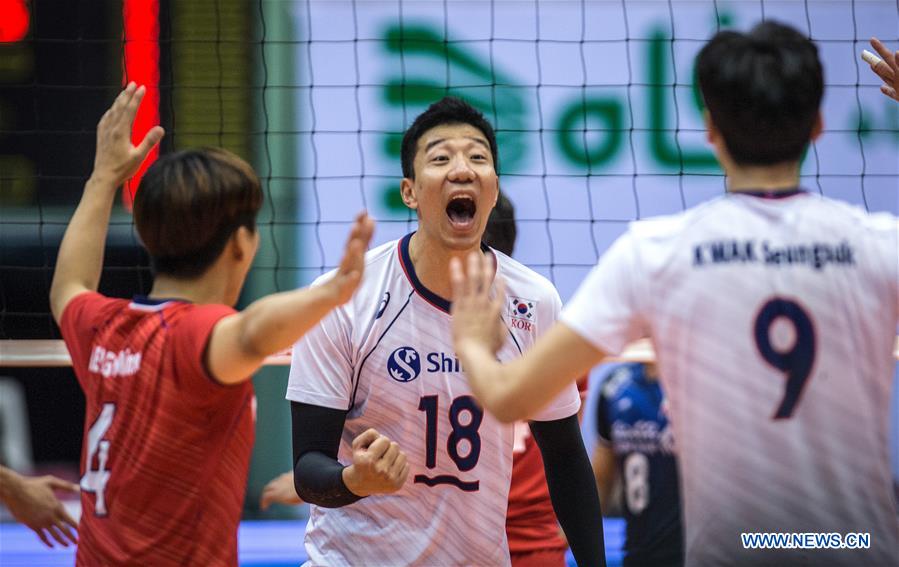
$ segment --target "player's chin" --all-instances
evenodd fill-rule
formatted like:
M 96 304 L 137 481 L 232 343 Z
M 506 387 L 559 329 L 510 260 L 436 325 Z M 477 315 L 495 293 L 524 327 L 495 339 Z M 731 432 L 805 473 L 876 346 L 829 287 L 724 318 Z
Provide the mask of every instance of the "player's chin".
M 447 248 L 452 250 L 463 251 L 469 250 L 480 246 L 483 230 L 477 227 L 467 230 L 459 230 L 451 229 L 446 231 L 444 237 L 444 243 Z

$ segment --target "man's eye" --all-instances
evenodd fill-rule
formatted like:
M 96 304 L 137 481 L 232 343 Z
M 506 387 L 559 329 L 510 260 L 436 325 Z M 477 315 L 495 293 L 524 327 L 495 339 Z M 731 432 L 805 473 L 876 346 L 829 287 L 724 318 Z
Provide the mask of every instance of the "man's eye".
M 472 154 L 471 159 L 480 161 L 487 160 L 486 155 L 480 154 Z
M 436 162 L 443 162 L 448 161 L 448 156 L 442 155 L 437 155 L 439 156 L 434 156 L 431 161 Z

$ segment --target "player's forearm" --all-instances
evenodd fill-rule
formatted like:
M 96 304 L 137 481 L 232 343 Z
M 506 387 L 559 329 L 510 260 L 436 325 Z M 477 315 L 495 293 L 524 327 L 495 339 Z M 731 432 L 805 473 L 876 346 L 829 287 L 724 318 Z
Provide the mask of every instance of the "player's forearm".
M 519 358 L 507 363 L 500 363 L 488 349 L 477 343 L 462 348 L 457 354 L 461 361 L 474 396 L 484 408 L 503 424 L 526 419 L 535 413 L 551 399 L 542 395 L 522 394 L 530 388 L 524 379 L 523 373 L 526 369 L 525 359 Z
M 82 198 L 66 230 L 59 249 L 51 291 L 51 307 L 58 321 L 61 315 L 62 299 L 67 296 L 66 291 L 71 286 L 80 286 L 90 290 L 96 290 L 101 276 L 105 245 L 111 211 L 115 198 L 116 186 L 108 177 L 92 176 L 86 184 Z
M 569 479 L 550 482 L 547 475 L 550 491 L 556 493 L 552 498 L 554 509 L 576 561 L 579 566 L 605 566 L 603 524 L 600 504 L 588 467 L 570 466 Z
M 507 366 L 498 362 L 493 354 L 483 344 L 476 342 L 467 342 L 460 345 L 456 353 L 462 364 L 472 392 L 482 407 L 503 423 L 511 423 L 526 416 L 518 406 L 520 401 L 513 396 L 513 391 Z
M 271 295 L 254 302 L 242 312 L 239 342 L 244 351 L 262 358 L 290 347 L 303 335 L 314 326 L 338 304 L 337 298 L 328 285 L 322 285 Z
M 612 494 L 611 485 L 612 479 L 607 478 L 602 480 L 597 476 L 596 483 L 597 491 L 601 506 L 606 514 L 610 512 L 610 506 L 612 499 Z
M 611 501 L 612 491 L 615 482 L 616 472 L 616 466 L 615 455 L 608 441 L 603 438 L 598 432 L 598 439 L 591 460 L 592 468 L 596 483 L 597 489 L 601 504 L 604 508 L 604 512 L 608 513 L 608 507 Z M 604 403 L 601 399 L 600 404 Z
M 580 435 L 580 431 L 576 416 L 548 422 L 531 422 L 531 429 L 544 461 L 544 470 L 554 510 L 579 566 L 605 565 L 603 532 L 600 505 L 589 460 Z
M 305 501 L 319 506 L 331 508 L 345 506 L 362 498 L 350 490 L 344 481 L 345 467 L 337 459 L 340 441 L 346 419 L 347 411 L 291 401 L 292 435 L 294 462 L 294 485 L 298 495 Z
M 609 513 L 609 506 L 611 502 L 612 494 L 612 488 L 614 481 L 614 475 L 607 474 L 601 467 L 597 467 L 595 463 L 593 469 L 596 482 L 598 496 L 604 513 Z
M 327 508 L 335 508 L 345 506 L 360 500 L 362 496 L 355 494 L 349 487 L 345 481 L 346 472 L 349 467 L 345 467 L 337 460 L 319 452 L 307 452 L 298 459 L 294 469 L 295 488 L 300 498 L 308 503 Z
M 603 358 L 604 354 L 564 324 L 556 324 L 523 356 L 502 364 L 496 360 L 486 344 L 475 340 L 461 340 L 457 346 L 457 355 L 461 360 L 474 395 L 483 406 L 500 421 L 506 423 L 528 418 L 552 400 L 568 385 L 588 373 L 593 366 Z

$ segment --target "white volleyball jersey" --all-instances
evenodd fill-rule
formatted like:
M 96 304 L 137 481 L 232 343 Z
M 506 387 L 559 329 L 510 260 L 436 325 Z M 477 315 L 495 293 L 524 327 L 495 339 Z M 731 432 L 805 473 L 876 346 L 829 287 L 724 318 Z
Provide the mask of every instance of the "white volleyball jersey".
M 367 254 L 364 280 L 351 301 L 333 312 L 294 346 L 287 396 L 289 400 L 349 411 L 339 450 L 338 460 L 347 465 L 352 461 L 351 440 L 371 427 L 395 441 L 406 454 L 411 471 L 404 487 L 392 495 L 372 495 L 346 507 L 328 509 L 313 506 L 306 534 L 306 548 L 311 565 L 509 565 L 505 519 L 512 466 L 513 426 L 501 424 L 477 406 L 452 346 L 449 303 L 422 286 L 409 259 L 409 236 L 374 248 Z M 503 361 L 517 357 L 556 321 L 562 304 L 551 282 L 505 255 L 494 251 L 500 276 L 506 279 L 508 302 L 503 314 L 509 337 L 497 356 Z M 534 418 L 554 421 L 577 413 L 580 402 L 574 383 Z
M 565 323 L 605 352 L 618 353 L 627 342 L 649 335 L 653 340 L 678 449 L 685 523 L 687 565 L 738 564 L 895 565 L 899 554 L 899 524 L 892 490 L 888 428 L 894 362 L 892 353 L 899 312 L 899 224 L 891 214 L 875 214 L 813 194 L 794 192 L 781 196 L 732 193 L 674 216 L 635 222 L 601 259 L 560 316 Z M 870 550 L 743 550 L 741 532 L 783 532 L 870 533 Z

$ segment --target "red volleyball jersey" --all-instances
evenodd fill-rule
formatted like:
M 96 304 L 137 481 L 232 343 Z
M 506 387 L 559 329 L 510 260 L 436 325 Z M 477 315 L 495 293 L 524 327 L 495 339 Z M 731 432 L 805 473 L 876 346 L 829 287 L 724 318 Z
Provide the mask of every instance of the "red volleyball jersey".
M 508 502 L 506 529 L 510 553 L 523 553 L 541 550 L 566 549 L 567 544 L 560 534 L 560 528 L 552 506 L 544 471 L 544 465 L 539 448 L 534 440 L 527 422 L 515 422 L 515 442 L 513 450 L 513 467 Z M 583 403 L 587 387 L 587 379 L 578 380 L 578 388 Z
M 196 305 L 182 301 L 127 300 L 107 298 L 95 292 L 77 295 L 66 307 L 61 323 L 62 334 L 72 358 L 73 366 L 87 401 L 81 466 L 82 512 L 79 528 L 77 565 L 137 564 L 148 565 L 237 565 L 237 532 L 245 491 L 250 454 L 254 438 L 255 400 L 251 381 L 228 387 L 213 380 L 204 365 L 204 351 L 215 323 L 235 310 L 222 305 Z

